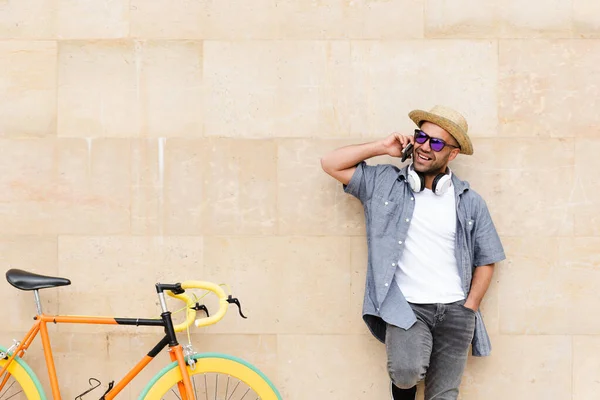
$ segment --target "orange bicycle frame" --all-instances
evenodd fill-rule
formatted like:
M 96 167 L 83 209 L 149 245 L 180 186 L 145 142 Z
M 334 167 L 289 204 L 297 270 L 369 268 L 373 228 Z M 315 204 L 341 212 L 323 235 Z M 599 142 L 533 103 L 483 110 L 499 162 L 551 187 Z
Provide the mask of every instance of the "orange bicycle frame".
M 161 314 L 162 319 L 144 319 L 76 316 L 50 316 L 42 313 L 36 316 L 33 326 L 10 356 L 7 363 L 0 372 L 0 377 L 4 375 L 16 356 L 22 357 L 39 332 L 41 336 L 42 344 L 49 376 L 53 398 L 57 400 L 61 399 L 57 376 L 47 327 L 47 323 L 62 323 L 108 325 L 165 326 L 165 337 L 145 356 L 115 385 L 104 395 L 104 399 L 111 400 L 127 386 L 154 358 L 166 346 L 170 347 L 169 353 L 171 360 L 178 362 L 182 377 L 182 383 L 178 384 L 180 393 L 182 399 L 192 399 L 191 395 L 193 391 L 182 347 L 177 341 L 171 319 L 171 312 Z M 1 391 L 9 377 L 8 372 L 0 384 Z

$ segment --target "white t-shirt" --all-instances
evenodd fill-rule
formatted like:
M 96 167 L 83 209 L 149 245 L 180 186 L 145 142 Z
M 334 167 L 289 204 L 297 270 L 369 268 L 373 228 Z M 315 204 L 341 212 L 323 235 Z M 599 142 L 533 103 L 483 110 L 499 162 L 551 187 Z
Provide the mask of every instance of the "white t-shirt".
M 426 303 L 450 303 L 464 299 L 465 295 L 463 291 L 455 257 L 456 213 L 454 191 L 452 185 L 442 196 L 438 196 L 428 189 L 418 193 L 414 193 L 415 207 L 411 223 L 408 232 L 404 250 L 395 273 L 396 282 L 408 302 L 421 304 Z

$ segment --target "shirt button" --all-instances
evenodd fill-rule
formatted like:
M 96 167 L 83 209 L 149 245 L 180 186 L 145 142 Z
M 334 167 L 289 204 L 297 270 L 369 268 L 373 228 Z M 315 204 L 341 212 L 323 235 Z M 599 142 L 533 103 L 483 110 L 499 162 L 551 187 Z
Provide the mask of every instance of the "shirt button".
M 397 242 L 401 245 L 403 242 L 401 241 Z
M 379 309 L 381 308 L 377 308 L 377 311 L 381 310 Z
M 409 222 L 409 219 L 407 217 L 406 222 Z
M 471 225 L 472 225 L 472 221 L 469 221 L 468 224 Z
M 385 283 L 386 288 L 388 285 L 388 283 Z
M 396 266 L 396 264 L 394 263 L 392 263 L 392 266 Z
M 413 201 L 414 201 L 414 197 L 411 197 L 410 200 Z
M 388 202 L 386 200 L 385 205 L 388 205 Z

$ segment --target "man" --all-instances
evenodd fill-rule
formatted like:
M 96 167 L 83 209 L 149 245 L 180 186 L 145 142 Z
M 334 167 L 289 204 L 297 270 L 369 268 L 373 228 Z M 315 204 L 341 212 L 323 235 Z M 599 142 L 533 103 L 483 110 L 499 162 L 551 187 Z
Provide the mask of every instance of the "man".
M 460 153 L 471 156 L 473 148 L 467 132 L 467 122 L 457 111 L 437 105 L 429 112 L 415 110 L 408 114 L 418 127 L 412 137 L 394 134 L 382 140 L 339 148 L 321 159 L 323 170 L 342 183 L 345 191 L 359 199 L 364 205 L 369 256 L 363 308 L 363 318 L 373 335 L 386 344 L 388 370 L 391 380 L 392 400 L 415 399 L 417 382 L 425 379 L 425 400 L 456 400 L 470 347 L 474 356 L 489 356 L 491 346 L 479 308 L 492 277 L 494 265 L 505 258 L 504 251 L 484 200 L 449 169 L 448 164 Z M 411 152 L 412 162 L 401 170 L 393 165 L 368 166 L 364 160 L 381 155 L 399 157 L 409 144 L 415 146 Z

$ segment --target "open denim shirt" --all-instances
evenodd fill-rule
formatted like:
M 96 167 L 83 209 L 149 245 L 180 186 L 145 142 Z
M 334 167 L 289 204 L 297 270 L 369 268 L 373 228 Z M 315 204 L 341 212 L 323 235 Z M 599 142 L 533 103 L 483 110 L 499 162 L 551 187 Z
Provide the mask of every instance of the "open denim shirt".
M 359 164 L 348 185 L 344 185 L 344 191 L 359 199 L 363 205 L 365 214 L 368 251 L 368 261 L 363 308 L 363 319 L 374 336 L 384 343 L 387 323 L 406 329 L 410 328 L 416 321 L 415 314 L 394 280 L 398 261 L 402 255 L 408 230 L 415 206 L 414 195 L 407 180 L 407 167 L 400 169 L 394 165 L 384 164 L 369 166 L 364 161 Z M 455 246 L 455 254 L 465 296 L 469 294 L 473 273 L 476 267 L 495 263 L 505 259 L 504 250 L 484 200 L 463 181 L 452 174 L 452 180 L 456 198 L 457 218 Z M 477 356 L 488 356 L 491 351 L 491 344 L 480 310 L 476 314 L 476 322 L 472 345 L 472 355 Z

